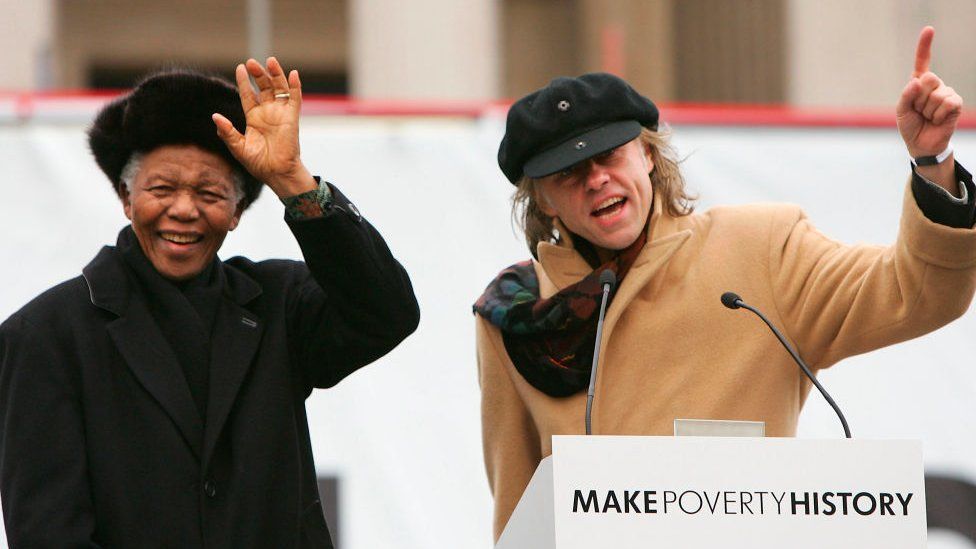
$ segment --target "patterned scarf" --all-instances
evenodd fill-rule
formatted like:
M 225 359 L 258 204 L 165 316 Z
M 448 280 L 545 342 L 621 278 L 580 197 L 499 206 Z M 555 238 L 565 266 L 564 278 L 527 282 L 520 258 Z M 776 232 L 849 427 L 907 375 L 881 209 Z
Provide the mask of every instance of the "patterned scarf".
M 474 311 L 500 329 L 506 350 L 516 369 L 535 388 L 551 396 L 564 397 L 577 393 L 588 386 L 602 294 L 598 276 L 607 268 L 616 274 L 619 286 L 646 242 L 647 234 L 645 229 L 635 242 L 612 259 L 598 267 L 580 281 L 568 286 L 546 299 L 540 297 L 539 283 L 531 260 L 521 262 L 504 269 L 489 285 L 473 307 Z

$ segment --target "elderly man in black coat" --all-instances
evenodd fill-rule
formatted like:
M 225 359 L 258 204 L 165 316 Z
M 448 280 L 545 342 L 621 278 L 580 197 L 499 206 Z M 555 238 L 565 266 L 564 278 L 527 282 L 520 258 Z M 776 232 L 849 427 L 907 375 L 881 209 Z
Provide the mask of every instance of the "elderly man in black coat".
M 333 547 L 319 501 L 304 401 L 314 387 L 328 387 L 391 350 L 417 327 L 419 312 L 409 279 L 378 233 L 336 188 L 312 176 L 301 162 L 297 133 L 302 90 L 296 70 L 287 75 L 272 57 L 264 66 L 252 59 L 236 68 L 237 85 L 186 70 L 157 73 L 102 110 L 89 133 L 95 160 L 115 186 L 131 224 L 120 232 L 116 246 L 103 248 L 79 276 L 45 292 L 0 325 L 0 494 L 10 547 L 276 547 Z M 300 246 L 306 262 L 219 260 L 215 253 L 265 184 L 285 203 L 286 219 Z

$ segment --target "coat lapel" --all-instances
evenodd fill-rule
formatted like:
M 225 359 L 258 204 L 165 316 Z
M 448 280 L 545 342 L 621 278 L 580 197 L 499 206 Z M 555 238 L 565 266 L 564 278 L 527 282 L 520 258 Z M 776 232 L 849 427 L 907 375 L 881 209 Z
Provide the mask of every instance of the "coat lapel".
M 105 247 L 83 271 L 83 275 L 89 287 L 91 300 L 94 305 L 115 314 L 119 317 L 107 323 L 106 328 L 119 352 L 138 381 L 172 419 L 196 457 L 200 459 L 203 437 L 203 424 L 175 355 L 167 344 L 141 296 L 132 291 L 128 277 L 113 248 Z
M 604 327 L 603 338 L 605 344 L 613 330 L 616 323 L 629 304 L 654 275 L 664 266 L 668 264 L 670 258 L 690 236 L 692 232 L 685 230 L 654 241 L 645 246 L 630 270 L 619 286 L 607 311 Z
M 663 207 L 663 198 L 656 194 L 647 231 L 647 243 L 639 254 L 630 270 L 615 293 L 605 321 L 604 336 L 608 335 L 611 322 L 624 310 L 629 302 L 646 283 L 667 261 L 691 234 L 691 230 L 680 230 L 676 219 L 669 215 Z M 557 227 L 564 238 L 559 244 L 543 242 L 537 246 L 538 261 L 534 263 L 540 283 L 540 297 L 548 298 L 563 288 L 577 282 L 594 270 L 573 247 L 571 234 L 556 219 Z
M 663 268 L 693 233 L 690 229 L 681 229 L 679 221 L 667 213 L 661 196 L 656 194 L 648 229 L 648 240 L 629 271 L 620 284 L 606 313 L 599 361 L 603 364 L 609 341 L 616 324 L 631 302 L 649 282 L 651 278 Z M 573 247 L 568 231 L 559 226 L 561 233 L 568 235 L 561 244 L 540 243 L 536 250 L 539 258 L 535 265 L 540 284 L 540 296 L 548 297 L 565 287 L 580 280 L 593 270 Z M 606 368 L 601 368 L 597 373 L 597 390 L 601 387 Z
M 619 286 L 607 311 L 604 328 L 601 355 L 607 349 L 606 345 L 617 321 L 637 294 L 647 285 L 649 280 L 667 264 L 672 256 L 688 239 L 692 233 L 690 229 L 682 229 L 677 219 L 668 213 L 662 196 L 655 194 L 652 214 L 648 224 L 647 243 L 638 256 L 630 270 Z
M 261 294 L 261 288 L 256 282 L 232 267 L 224 266 L 224 271 L 227 276 L 227 291 L 223 297 L 216 316 L 211 345 L 211 353 L 209 395 L 204 439 L 203 464 L 205 468 L 211 456 L 258 348 L 264 328 L 262 320 L 254 312 L 242 307 Z
M 196 457 L 200 459 L 203 436 L 203 424 L 176 357 L 164 339 L 142 299 L 131 299 L 127 313 L 108 324 L 107 329 L 127 365 L 142 385 L 159 403 L 178 427 Z

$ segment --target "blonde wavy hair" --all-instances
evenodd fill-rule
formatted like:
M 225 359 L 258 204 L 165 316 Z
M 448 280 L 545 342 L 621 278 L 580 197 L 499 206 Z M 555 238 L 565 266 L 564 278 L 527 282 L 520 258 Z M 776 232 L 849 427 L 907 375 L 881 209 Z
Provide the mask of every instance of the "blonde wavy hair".
M 679 159 L 675 150 L 670 143 L 670 127 L 662 126 L 657 132 L 644 127 L 638 138 L 641 143 L 649 147 L 654 167 L 650 175 L 651 181 L 655 194 L 663 198 L 667 211 L 671 216 L 678 217 L 693 213 L 695 196 L 689 194 L 683 177 L 679 169 Z M 554 225 L 554 218 L 545 214 L 540 207 L 540 189 L 537 179 L 524 177 L 517 183 L 517 188 L 512 198 L 512 220 L 523 232 L 527 245 L 534 258 L 536 254 L 536 247 L 539 242 L 559 242 L 560 236 Z

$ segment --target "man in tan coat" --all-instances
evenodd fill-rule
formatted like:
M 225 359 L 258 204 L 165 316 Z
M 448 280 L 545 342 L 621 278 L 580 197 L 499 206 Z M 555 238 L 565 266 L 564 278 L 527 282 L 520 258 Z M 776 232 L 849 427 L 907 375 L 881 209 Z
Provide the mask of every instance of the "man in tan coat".
M 654 104 L 617 77 L 600 73 L 559 79 L 513 104 L 499 152 L 499 167 L 517 188 L 515 200 L 533 259 L 504 269 L 476 303 L 477 354 L 481 384 L 484 457 L 495 503 L 494 534 L 497 540 L 541 458 L 550 454 L 552 434 L 581 434 L 600 297 L 599 273 L 609 268 L 620 281 L 606 314 L 591 427 L 594 434 L 671 435 L 675 418 L 763 421 L 770 436 L 792 436 L 811 385 L 772 335 L 756 327 L 754 317 L 724 311 L 718 297 L 731 288 L 772 318 L 815 371 L 844 358 L 922 335 L 953 320 L 967 309 L 976 287 L 976 220 L 972 176 L 953 160 L 950 144 L 963 100 L 928 69 L 933 30 L 927 27 L 920 36 L 914 72 L 897 105 L 898 126 L 913 161 L 897 243 L 890 247 L 841 245 L 816 231 L 797 207 L 768 205 L 718 208 L 695 215 Z

